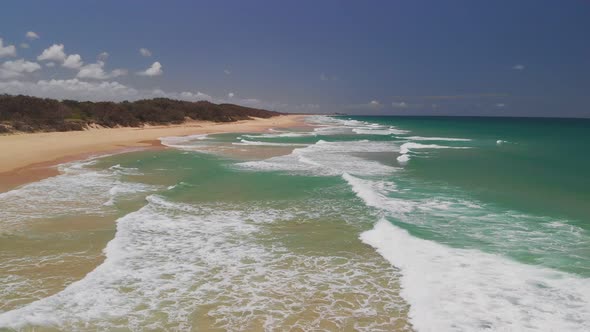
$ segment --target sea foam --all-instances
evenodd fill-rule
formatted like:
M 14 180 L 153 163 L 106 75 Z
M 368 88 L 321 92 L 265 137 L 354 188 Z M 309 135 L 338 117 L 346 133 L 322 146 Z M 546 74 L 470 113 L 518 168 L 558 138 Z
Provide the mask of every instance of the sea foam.
M 413 142 L 406 142 L 401 145 L 399 150 L 400 156 L 397 157 L 397 160 L 399 163 L 404 165 L 407 164 L 410 159 L 410 153 L 417 149 L 468 149 L 471 147 L 465 147 L 449 146 L 434 144 L 425 144 Z
M 241 139 L 240 142 L 235 142 L 231 144 L 236 145 L 246 145 L 267 146 L 286 146 L 284 147 L 293 146 L 299 146 L 299 147 L 303 146 L 307 146 L 308 144 L 287 143 L 278 143 L 270 142 L 254 141 L 243 139 Z
M 0 327 L 19 329 L 28 326 L 50 326 L 63 330 L 189 330 L 203 325 L 193 326 L 195 317 L 199 317 L 198 325 L 208 322 L 210 328 L 229 330 L 261 330 L 288 329 L 317 330 L 326 324 L 335 328 L 369 331 L 390 329 L 394 324 L 408 327 L 403 321 L 397 324 L 401 310 L 406 310 L 397 292 L 397 272 L 377 256 L 352 253 L 328 255 L 324 252 L 299 253 L 285 247 L 283 237 L 292 232 L 269 233 L 266 225 L 274 224 L 273 229 L 280 227 L 279 221 L 292 219 L 300 213 L 317 213 L 313 207 L 304 211 L 274 210 L 267 207 L 203 204 L 195 205 L 173 202 L 161 196 L 152 195 L 147 197 L 148 205 L 118 220 L 115 238 L 105 248 L 105 262 L 79 281 L 75 282 L 60 292 L 15 310 L 0 313 Z M 292 231 L 293 223 L 282 226 Z
M 75 266 L 79 268 L 87 262 L 100 260 L 96 251 L 83 249 L 70 249 L 71 242 L 80 235 L 59 229 L 46 231 L 33 230 L 38 225 L 48 225 L 48 220 L 69 220 L 67 226 L 76 229 L 93 217 L 110 217 L 114 219 L 117 212 L 116 205 L 120 202 L 130 199 L 137 199 L 160 188 L 157 186 L 124 180 L 127 175 L 141 175 L 138 169 L 116 165 L 103 169 L 96 167 L 98 158 L 64 164 L 57 166 L 62 174 L 25 185 L 10 191 L 0 194 L 0 243 L 8 235 L 7 250 L 0 253 L 0 311 L 12 309 L 20 305 L 48 296 L 57 289 L 71 283 L 73 278 L 70 273 L 60 273 L 58 268 Z M 39 251 L 24 250 L 28 245 L 44 249 Z M 25 247 L 13 251 L 10 244 Z M 39 246 L 45 241 L 51 241 L 50 246 Z M 87 249 L 90 244 L 79 246 Z M 69 250 L 82 250 L 75 253 Z M 62 247 L 58 252 L 55 247 Z
M 251 134 L 246 134 L 242 135 L 243 137 L 252 138 L 293 138 L 304 137 L 317 136 L 317 133 L 312 131 L 310 132 L 292 132 L 278 131 L 274 130 L 273 133 Z
M 502 257 L 473 250 L 451 248 L 434 242 L 413 237 L 406 231 L 393 225 L 385 219 L 381 219 L 372 230 L 362 233 L 360 239 L 370 245 L 394 265 L 402 269 L 402 295 L 411 304 L 410 313 L 412 323 L 418 331 L 590 331 L 590 282 L 586 279 L 558 271 L 518 263 Z
M 303 148 L 295 149 L 288 155 L 270 158 L 265 160 L 239 163 L 236 166 L 241 169 L 245 169 L 257 171 L 284 171 L 294 173 L 318 176 L 328 176 L 332 175 L 339 176 L 344 173 L 357 174 L 390 174 L 396 169 L 378 162 L 355 156 L 355 154 L 373 152 L 390 152 L 398 150 L 396 145 L 390 142 L 351 141 L 343 142 L 329 142 L 320 140 L 314 144 Z
M 0 194 L 0 221 L 4 224 L 11 224 L 16 227 L 23 222 L 60 216 L 75 215 L 103 215 L 111 210 L 100 207 L 112 205 L 119 199 L 125 196 L 131 196 L 155 190 L 155 186 L 134 182 L 123 181 L 121 177 L 127 175 L 139 175 L 138 170 L 115 165 L 106 170 L 94 169 L 93 167 L 97 162 L 96 157 L 88 160 L 63 164 L 58 166 L 62 174 L 25 185 L 10 191 Z
M 362 179 L 345 173 L 344 178 L 359 198 L 368 206 L 377 209 L 379 220 L 372 230 L 362 233 L 360 237 L 362 241 L 374 247 L 383 257 L 402 270 L 402 296 L 411 304 L 410 315 L 413 326 L 419 331 L 477 331 L 482 330 L 503 331 L 507 330 L 530 331 L 580 331 L 590 329 L 590 280 L 575 275 L 543 267 L 523 264 L 502 256 L 471 249 L 454 248 L 435 242 L 414 237 L 405 230 L 392 224 L 387 218 L 393 218 L 403 223 L 422 223 L 414 216 L 424 214 L 435 219 L 439 213 L 450 216 L 461 211 L 475 210 L 484 217 L 481 223 L 471 223 L 473 233 L 490 231 L 482 228 L 486 220 L 493 225 L 497 219 L 504 219 L 502 215 L 491 216 L 488 208 L 469 202 L 426 199 L 405 199 L 390 197 L 398 191 L 390 186 L 383 186 L 384 181 Z M 513 227 L 503 227 L 503 237 L 518 236 L 518 228 L 525 226 L 516 218 L 511 223 Z M 548 227 L 566 228 L 561 224 L 547 223 Z M 450 225 L 440 224 L 437 229 L 444 229 Z M 452 234 L 458 230 L 454 227 L 448 230 Z M 554 236 L 558 236 L 553 232 L 547 231 Z M 463 234 L 467 239 L 470 234 Z M 474 215 L 475 220 L 481 217 Z

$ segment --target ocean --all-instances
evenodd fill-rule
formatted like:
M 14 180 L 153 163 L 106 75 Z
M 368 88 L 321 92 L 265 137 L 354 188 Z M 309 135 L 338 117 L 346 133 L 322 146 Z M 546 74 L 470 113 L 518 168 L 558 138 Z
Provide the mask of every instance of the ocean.
M 0 329 L 34 331 L 199 331 L 590 331 L 590 120 L 502 118 L 308 116 L 306 128 L 276 129 L 263 133 L 219 134 L 161 138 L 168 148 L 97 157 L 60 165 L 61 174 L 0 194 Z

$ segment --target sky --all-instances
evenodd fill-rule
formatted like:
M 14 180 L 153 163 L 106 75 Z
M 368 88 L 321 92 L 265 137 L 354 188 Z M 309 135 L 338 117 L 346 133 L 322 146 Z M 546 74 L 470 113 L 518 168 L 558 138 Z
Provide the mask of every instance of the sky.
M 0 5 L 0 93 L 22 94 L 61 99 L 122 101 L 158 97 L 231 103 L 286 112 L 367 114 L 372 115 L 429 115 L 590 117 L 590 0 L 545 1 L 541 0 L 359 1 L 236 1 L 50 1 L 4 0 Z

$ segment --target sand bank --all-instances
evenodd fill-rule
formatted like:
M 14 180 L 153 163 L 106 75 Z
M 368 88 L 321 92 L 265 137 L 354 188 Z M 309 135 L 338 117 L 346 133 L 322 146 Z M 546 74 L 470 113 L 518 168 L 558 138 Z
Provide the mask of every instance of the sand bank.
M 217 123 L 201 121 L 191 121 L 180 125 L 158 126 L 148 126 L 140 128 L 114 128 L 92 129 L 81 131 L 22 134 L 0 136 L 0 192 L 8 190 L 22 184 L 58 174 L 57 169 L 53 166 L 64 162 L 81 159 L 93 155 L 125 151 L 140 148 L 161 148 L 158 138 L 168 136 L 178 136 L 200 134 L 235 132 L 259 132 L 274 128 L 281 128 L 303 126 L 303 115 L 284 115 L 267 119 L 257 119 L 227 123 Z

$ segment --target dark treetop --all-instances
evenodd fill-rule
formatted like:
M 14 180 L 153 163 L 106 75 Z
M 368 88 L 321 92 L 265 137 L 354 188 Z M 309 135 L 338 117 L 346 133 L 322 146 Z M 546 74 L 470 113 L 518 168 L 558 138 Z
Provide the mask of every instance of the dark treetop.
M 231 104 L 216 104 L 206 101 L 191 102 L 160 98 L 130 102 L 81 102 L 70 100 L 61 101 L 20 95 L 16 96 L 6 95 L 0 95 L 0 133 L 16 132 L 59 131 L 83 130 L 90 125 L 98 125 L 106 127 L 137 127 L 147 124 L 155 125 L 180 124 L 187 120 L 202 120 L 218 122 L 229 122 L 247 119 L 252 117 L 269 118 L 281 113 Z

